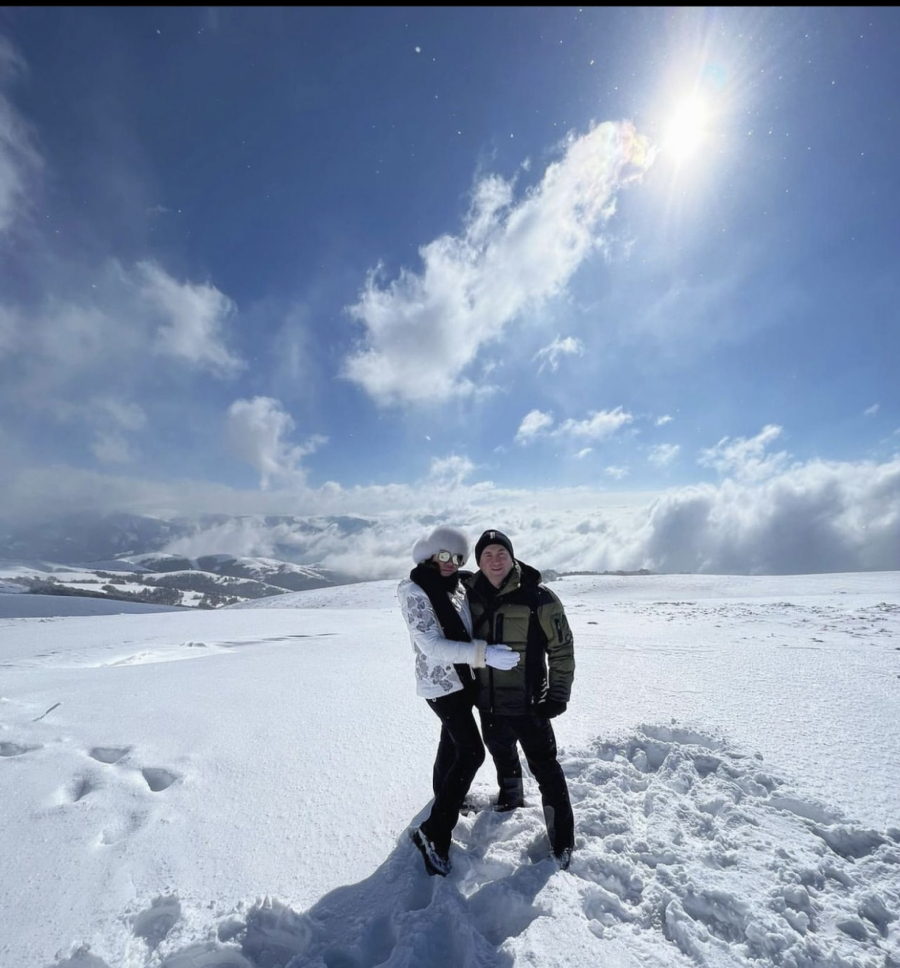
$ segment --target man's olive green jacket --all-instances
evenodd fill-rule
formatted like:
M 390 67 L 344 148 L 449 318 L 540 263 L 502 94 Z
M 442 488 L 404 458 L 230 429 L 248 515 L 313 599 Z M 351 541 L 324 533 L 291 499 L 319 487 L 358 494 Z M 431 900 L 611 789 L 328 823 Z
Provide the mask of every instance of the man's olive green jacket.
M 505 671 L 488 667 L 474 670 L 478 688 L 476 701 L 479 709 L 496 715 L 519 716 L 533 714 L 536 704 L 546 699 L 567 703 L 570 697 L 575 667 L 573 637 L 562 604 L 557 596 L 541 583 L 540 572 L 524 563 L 517 561 L 501 588 L 497 590 L 480 571 L 464 577 L 473 621 L 473 637 L 495 644 L 505 644 L 521 654 L 522 658 L 515 668 Z

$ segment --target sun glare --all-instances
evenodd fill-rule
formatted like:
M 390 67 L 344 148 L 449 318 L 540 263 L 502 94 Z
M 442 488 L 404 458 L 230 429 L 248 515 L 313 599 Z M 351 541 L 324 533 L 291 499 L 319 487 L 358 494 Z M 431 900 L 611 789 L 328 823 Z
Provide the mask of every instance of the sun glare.
M 664 149 L 679 165 L 695 154 L 702 145 L 707 135 L 709 116 L 708 110 L 701 99 L 695 96 L 682 102 L 677 108 L 669 123 L 663 145 Z

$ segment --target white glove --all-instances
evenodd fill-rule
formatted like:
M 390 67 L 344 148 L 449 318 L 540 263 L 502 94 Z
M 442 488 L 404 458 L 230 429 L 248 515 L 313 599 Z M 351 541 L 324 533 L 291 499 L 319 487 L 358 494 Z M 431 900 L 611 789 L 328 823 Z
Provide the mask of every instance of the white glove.
M 521 656 L 506 645 L 487 645 L 485 652 L 485 664 L 499 670 L 509 670 L 515 667 L 518 663 Z

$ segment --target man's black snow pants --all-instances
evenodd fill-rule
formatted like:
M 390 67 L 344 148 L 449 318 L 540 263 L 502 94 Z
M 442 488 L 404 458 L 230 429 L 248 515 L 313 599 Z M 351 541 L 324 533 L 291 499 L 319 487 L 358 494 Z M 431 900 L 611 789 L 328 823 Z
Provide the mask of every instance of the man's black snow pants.
M 434 801 L 429 818 L 421 825 L 423 831 L 440 853 L 446 856 L 450 846 L 453 830 L 459 818 L 460 809 L 473 780 L 485 758 L 485 750 L 473 712 L 473 700 L 465 689 L 434 699 L 427 700 L 428 704 L 442 722 L 441 735 L 433 772 Z
M 574 819 L 565 775 L 557 759 L 557 747 L 554 733 L 550 720 L 529 716 L 498 716 L 482 711 L 481 718 L 484 740 L 497 768 L 498 782 L 503 791 L 504 781 L 522 777 L 522 769 L 516 747 L 519 743 L 541 792 L 544 814 L 552 851 L 556 854 L 574 847 Z

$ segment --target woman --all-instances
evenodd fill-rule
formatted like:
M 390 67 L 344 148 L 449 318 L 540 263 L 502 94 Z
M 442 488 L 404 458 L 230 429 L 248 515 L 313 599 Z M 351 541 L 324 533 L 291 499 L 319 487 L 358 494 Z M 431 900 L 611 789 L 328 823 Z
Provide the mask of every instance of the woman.
M 488 645 L 484 640 L 471 640 L 472 622 L 465 591 L 458 570 L 469 556 L 468 540 L 460 530 L 442 526 L 416 542 L 412 552 L 416 568 L 398 586 L 398 596 L 415 655 L 417 690 L 441 721 L 441 736 L 433 771 L 434 799 L 429 817 L 411 833 L 414 844 L 422 854 L 428 874 L 446 876 L 450 870 L 449 850 L 452 834 L 465 796 L 486 755 L 473 713 L 475 680 L 471 669 L 487 666 L 507 670 L 518 664 L 519 655 L 504 645 Z

